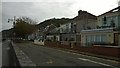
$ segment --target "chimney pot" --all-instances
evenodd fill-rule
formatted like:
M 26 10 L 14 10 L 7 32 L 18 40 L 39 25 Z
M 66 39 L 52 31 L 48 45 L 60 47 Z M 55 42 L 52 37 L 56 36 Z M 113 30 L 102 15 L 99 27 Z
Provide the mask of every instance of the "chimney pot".
M 82 14 L 82 12 L 84 11 L 80 10 L 78 11 L 78 15 Z

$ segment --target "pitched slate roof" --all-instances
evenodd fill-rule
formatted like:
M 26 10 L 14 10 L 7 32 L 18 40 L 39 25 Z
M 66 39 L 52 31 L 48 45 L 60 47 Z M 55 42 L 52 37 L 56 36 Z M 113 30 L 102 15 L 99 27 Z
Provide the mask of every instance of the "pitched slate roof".
M 120 6 L 117 7 L 111 10 L 100 15 L 98 17 L 106 14 L 118 12 L 120 13 Z
M 97 20 L 97 17 L 94 15 L 86 11 L 79 10 L 78 12 L 78 16 L 74 17 L 73 20 L 74 21 L 83 20 L 90 19 Z

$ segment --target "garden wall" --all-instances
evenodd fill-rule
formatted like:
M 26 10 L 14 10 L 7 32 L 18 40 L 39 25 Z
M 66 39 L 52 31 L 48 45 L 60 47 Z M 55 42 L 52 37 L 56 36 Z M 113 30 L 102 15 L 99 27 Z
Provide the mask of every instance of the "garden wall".
M 117 47 L 113 46 L 115 47 L 112 47 L 108 46 L 110 47 L 106 46 L 99 46 L 101 45 L 97 46 L 98 45 L 93 46 L 89 46 L 89 48 L 87 45 L 87 47 L 79 45 L 69 44 L 69 42 L 65 42 L 67 43 L 63 42 L 66 44 L 62 44 L 59 42 L 57 42 L 45 41 L 45 46 L 53 47 L 64 48 L 78 51 L 83 52 L 96 54 L 101 55 L 115 57 L 120 57 L 120 47 L 115 46 Z

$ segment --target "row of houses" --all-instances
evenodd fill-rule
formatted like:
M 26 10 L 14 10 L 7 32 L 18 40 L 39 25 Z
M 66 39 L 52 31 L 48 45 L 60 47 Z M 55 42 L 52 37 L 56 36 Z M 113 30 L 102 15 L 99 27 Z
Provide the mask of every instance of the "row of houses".
M 78 16 L 77 16 L 70 22 L 66 24 L 60 25 L 60 27 L 55 27 L 53 24 L 52 27 L 54 26 L 54 29 L 49 30 L 49 32 L 42 34 L 44 33 L 40 34 L 39 32 L 36 33 L 40 35 L 36 35 L 37 37 L 37 39 L 41 40 L 58 41 L 63 42 L 67 42 L 80 43 L 82 47 L 83 46 L 100 45 L 113 45 L 118 46 L 120 41 L 120 6 L 118 6 L 118 7 L 111 10 L 98 16 L 96 16 L 86 11 L 79 10 L 78 12 Z M 50 29 L 49 28 L 47 28 L 51 26 L 47 26 L 46 29 Z

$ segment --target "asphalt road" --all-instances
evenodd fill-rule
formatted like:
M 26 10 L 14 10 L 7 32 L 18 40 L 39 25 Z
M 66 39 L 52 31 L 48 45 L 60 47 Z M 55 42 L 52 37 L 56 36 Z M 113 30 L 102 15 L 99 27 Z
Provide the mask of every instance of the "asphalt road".
M 25 44 L 16 44 L 31 60 L 33 62 L 38 66 L 99 66 L 114 67 L 112 68 L 118 67 L 118 65 L 119 63 L 115 61 L 103 59 L 89 56 L 84 55 L 80 54 L 78 54 L 70 52 L 57 49 L 46 47 L 41 46 L 32 44 L 33 43 L 25 43 L 27 44 L 23 43 Z

